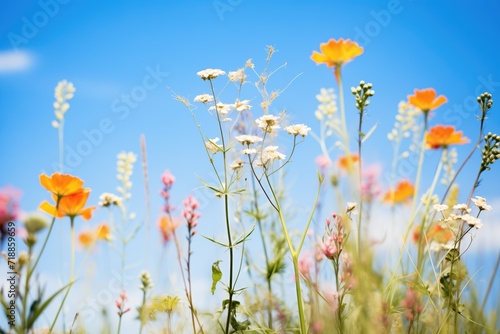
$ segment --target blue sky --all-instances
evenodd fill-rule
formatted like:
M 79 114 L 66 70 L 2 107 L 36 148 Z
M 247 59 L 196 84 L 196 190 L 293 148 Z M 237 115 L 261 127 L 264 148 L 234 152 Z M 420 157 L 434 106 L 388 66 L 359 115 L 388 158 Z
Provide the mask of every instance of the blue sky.
M 398 103 L 416 88 L 433 87 L 448 98 L 448 103 L 437 110 L 430 124 L 446 123 L 454 125 L 471 139 L 475 139 L 477 130 L 475 97 L 486 90 L 493 94 L 494 101 L 500 91 L 499 36 L 500 3 L 492 1 L 446 3 L 419 1 L 278 1 L 274 2 L 239 0 L 200 1 L 68 1 L 45 0 L 27 3 L 4 1 L 0 17 L 0 149 L 4 157 L 0 166 L 0 186 L 11 185 L 23 190 L 22 210 L 33 211 L 48 195 L 37 182 L 40 172 L 52 173 L 58 158 L 57 131 L 50 125 L 53 118 L 54 86 L 63 78 L 74 83 L 76 92 L 66 117 L 65 138 L 66 154 L 71 166 L 71 173 L 80 176 L 92 190 L 90 202 L 95 204 L 102 191 L 113 191 L 118 184 L 115 177 L 116 155 L 123 150 L 140 154 L 139 137 L 143 133 L 147 140 L 153 220 L 160 214 L 161 199 L 156 194 L 160 187 L 159 176 L 164 169 L 170 169 L 177 177 L 173 199 L 179 203 L 189 192 L 201 196 L 204 217 L 215 217 L 214 199 L 200 188 L 198 177 L 210 178 L 210 171 L 196 127 L 188 111 L 172 97 L 171 90 L 191 100 L 197 95 L 208 91 L 207 84 L 196 76 L 197 71 L 210 67 L 231 71 L 243 66 L 247 59 L 252 58 L 258 71 L 265 66 L 265 47 L 272 44 L 278 51 L 270 64 L 275 68 L 287 63 L 270 81 L 271 90 L 282 88 L 300 74 L 274 104 L 271 112 L 276 113 L 285 109 L 293 121 L 307 124 L 315 130 L 318 124 L 314 117 L 317 104 L 315 97 L 321 87 L 336 87 L 331 73 L 325 66 L 318 66 L 309 59 L 312 52 L 329 39 L 342 37 L 357 40 L 364 48 L 364 53 L 343 69 L 346 89 L 362 80 L 373 83 L 376 94 L 372 101 L 366 126 L 379 122 L 377 130 L 367 144 L 365 159 L 369 162 L 382 161 L 384 168 L 389 166 L 392 149 L 385 136 L 392 127 Z M 299 147 L 291 172 L 294 200 L 307 206 L 315 189 L 314 159 L 321 151 L 311 137 Z M 144 192 L 139 161 L 134 172 L 134 196 L 131 204 L 138 217 L 144 217 Z M 498 198 L 498 190 L 490 184 L 500 176 L 496 165 L 485 177 L 480 194 L 488 198 Z M 152 85 L 135 105 L 126 107 L 123 98 L 141 86 L 149 75 Z M 96 137 L 86 154 L 77 154 L 88 133 L 96 133 L 104 119 L 108 132 Z M 485 131 L 500 132 L 500 117 L 494 104 Z M 478 155 L 460 179 L 468 190 L 479 159 Z M 357 114 L 347 94 L 348 121 L 351 129 L 355 129 Z M 210 218 L 200 224 L 201 233 L 209 235 L 221 230 L 210 225 Z M 46 255 L 51 258 L 68 245 L 63 241 L 60 246 L 50 246 Z M 62 223 L 53 236 L 64 240 L 69 229 Z M 70 258 L 63 255 L 62 265 L 45 259 L 44 268 L 62 267 Z M 258 102 L 259 96 L 256 90 L 247 89 L 247 98 Z M 460 162 L 470 150 L 470 146 L 458 148 Z M 158 251 L 160 241 L 153 228 L 152 235 L 157 243 L 150 251 Z M 106 216 L 99 211 L 90 225 L 96 224 Z M 435 153 L 428 161 L 436 161 L 439 157 Z M 198 260 L 212 263 L 217 258 Z M 132 253 L 142 248 L 138 242 Z M 142 268 L 133 267 L 134 275 Z M 107 250 L 110 259 L 116 254 Z M 256 102 L 253 111 L 259 113 Z

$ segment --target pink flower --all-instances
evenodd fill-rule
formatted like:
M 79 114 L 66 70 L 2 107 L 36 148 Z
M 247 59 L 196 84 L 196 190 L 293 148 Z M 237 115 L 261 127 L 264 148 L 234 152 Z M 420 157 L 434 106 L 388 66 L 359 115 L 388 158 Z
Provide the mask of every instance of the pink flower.
M 315 160 L 316 163 L 319 169 L 323 172 L 324 172 L 324 170 L 331 166 L 332 162 L 331 161 L 328 157 L 324 155 L 319 155 Z
M 314 264 L 311 253 L 304 253 L 300 258 L 298 264 L 299 270 L 302 275 L 307 278 L 310 276 L 310 272 Z
M 406 318 L 410 321 L 413 321 L 415 318 L 417 316 L 422 312 L 423 308 L 422 304 L 420 303 L 418 294 L 417 293 L 412 287 L 408 288 L 406 293 L 406 297 L 401 303 L 401 305 L 407 309 L 404 314 Z
M 169 170 L 165 170 L 161 177 L 162 182 L 166 188 L 171 188 L 175 181 L 175 177 L 174 176 Z
M 126 313 L 130 311 L 132 309 L 129 307 L 125 308 L 125 302 L 128 301 L 128 298 L 124 289 L 120 294 L 120 298 L 116 300 L 115 301 L 115 305 L 116 305 L 118 309 L 117 314 L 118 314 L 120 318 Z
M 326 258 L 331 259 L 333 259 L 337 253 L 336 241 L 334 235 L 331 235 L 326 238 L 321 245 L 321 249 Z
M 183 210 L 182 215 L 186 220 L 188 227 L 189 233 L 192 235 L 196 234 L 197 230 L 194 230 L 194 227 L 196 227 L 198 222 L 197 221 L 201 216 L 201 214 L 194 211 L 198 208 L 199 204 L 196 200 L 193 195 L 188 195 L 188 196 L 183 202 L 184 209 Z
M 8 186 L 0 189 L 0 242 L 5 237 L 7 233 L 6 228 L 6 224 L 11 221 L 17 220 L 19 213 L 19 200 L 21 196 L 21 191 L 12 187 Z

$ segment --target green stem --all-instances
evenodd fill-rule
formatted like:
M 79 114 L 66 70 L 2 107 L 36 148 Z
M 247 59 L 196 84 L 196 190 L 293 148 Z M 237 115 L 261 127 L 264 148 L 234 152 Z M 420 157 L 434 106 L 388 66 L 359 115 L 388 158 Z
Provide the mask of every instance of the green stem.
M 55 317 L 51 325 L 49 332 L 51 333 L 57 321 L 59 315 L 62 309 L 66 299 L 73 284 L 74 278 L 73 279 L 74 271 L 74 262 L 75 252 L 74 243 L 75 245 L 74 238 L 74 216 L 70 216 L 71 230 L 71 254 L 70 275 L 70 281 L 69 286 L 68 286 L 62 301 L 59 307 Z

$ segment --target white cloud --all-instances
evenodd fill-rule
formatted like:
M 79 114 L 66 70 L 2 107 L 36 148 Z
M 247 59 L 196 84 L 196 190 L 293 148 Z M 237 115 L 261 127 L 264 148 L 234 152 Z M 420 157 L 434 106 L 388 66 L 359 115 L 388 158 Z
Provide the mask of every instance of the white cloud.
M 0 51 L 0 74 L 4 73 L 22 71 L 29 69 L 33 64 L 33 57 L 30 53 L 23 51 Z

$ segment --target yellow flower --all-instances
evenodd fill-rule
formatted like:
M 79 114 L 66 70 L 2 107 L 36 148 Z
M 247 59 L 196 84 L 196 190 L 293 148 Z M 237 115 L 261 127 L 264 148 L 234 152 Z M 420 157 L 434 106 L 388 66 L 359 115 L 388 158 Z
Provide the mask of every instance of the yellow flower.
M 410 199 L 414 194 L 414 186 L 408 180 L 403 180 L 397 184 L 395 189 L 389 191 L 384 194 L 383 201 L 386 203 L 395 204 L 404 203 L 408 203 Z
M 339 40 L 331 39 L 326 43 L 321 43 L 320 46 L 321 53 L 314 51 L 310 58 L 318 64 L 325 64 L 329 67 L 333 69 L 338 82 L 340 78 L 340 70 L 342 65 L 350 61 L 363 53 L 363 48 L 356 43 L 348 39 L 345 40 L 341 38 Z
M 447 102 L 447 98 L 443 95 L 441 95 L 436 98 L 436 91 L 432 88 L 428 88 L 420 90 L 416 89 L 414 90 L 415 94 L 413 95 L 408 95 L 409 104 L 419 108 L 422 112 L 426 113 L 437 108 L 443 104 Z
M 452 126 L 447 126 L 437 125 L 429 129 L 429 131 L 425 137 L 427 147 L 431 149 L 447 148 L 450 145 L 456 145 L 468 143 L 469 139 L 463 136 L 462 131 L 455 131 L 455 128 Z

